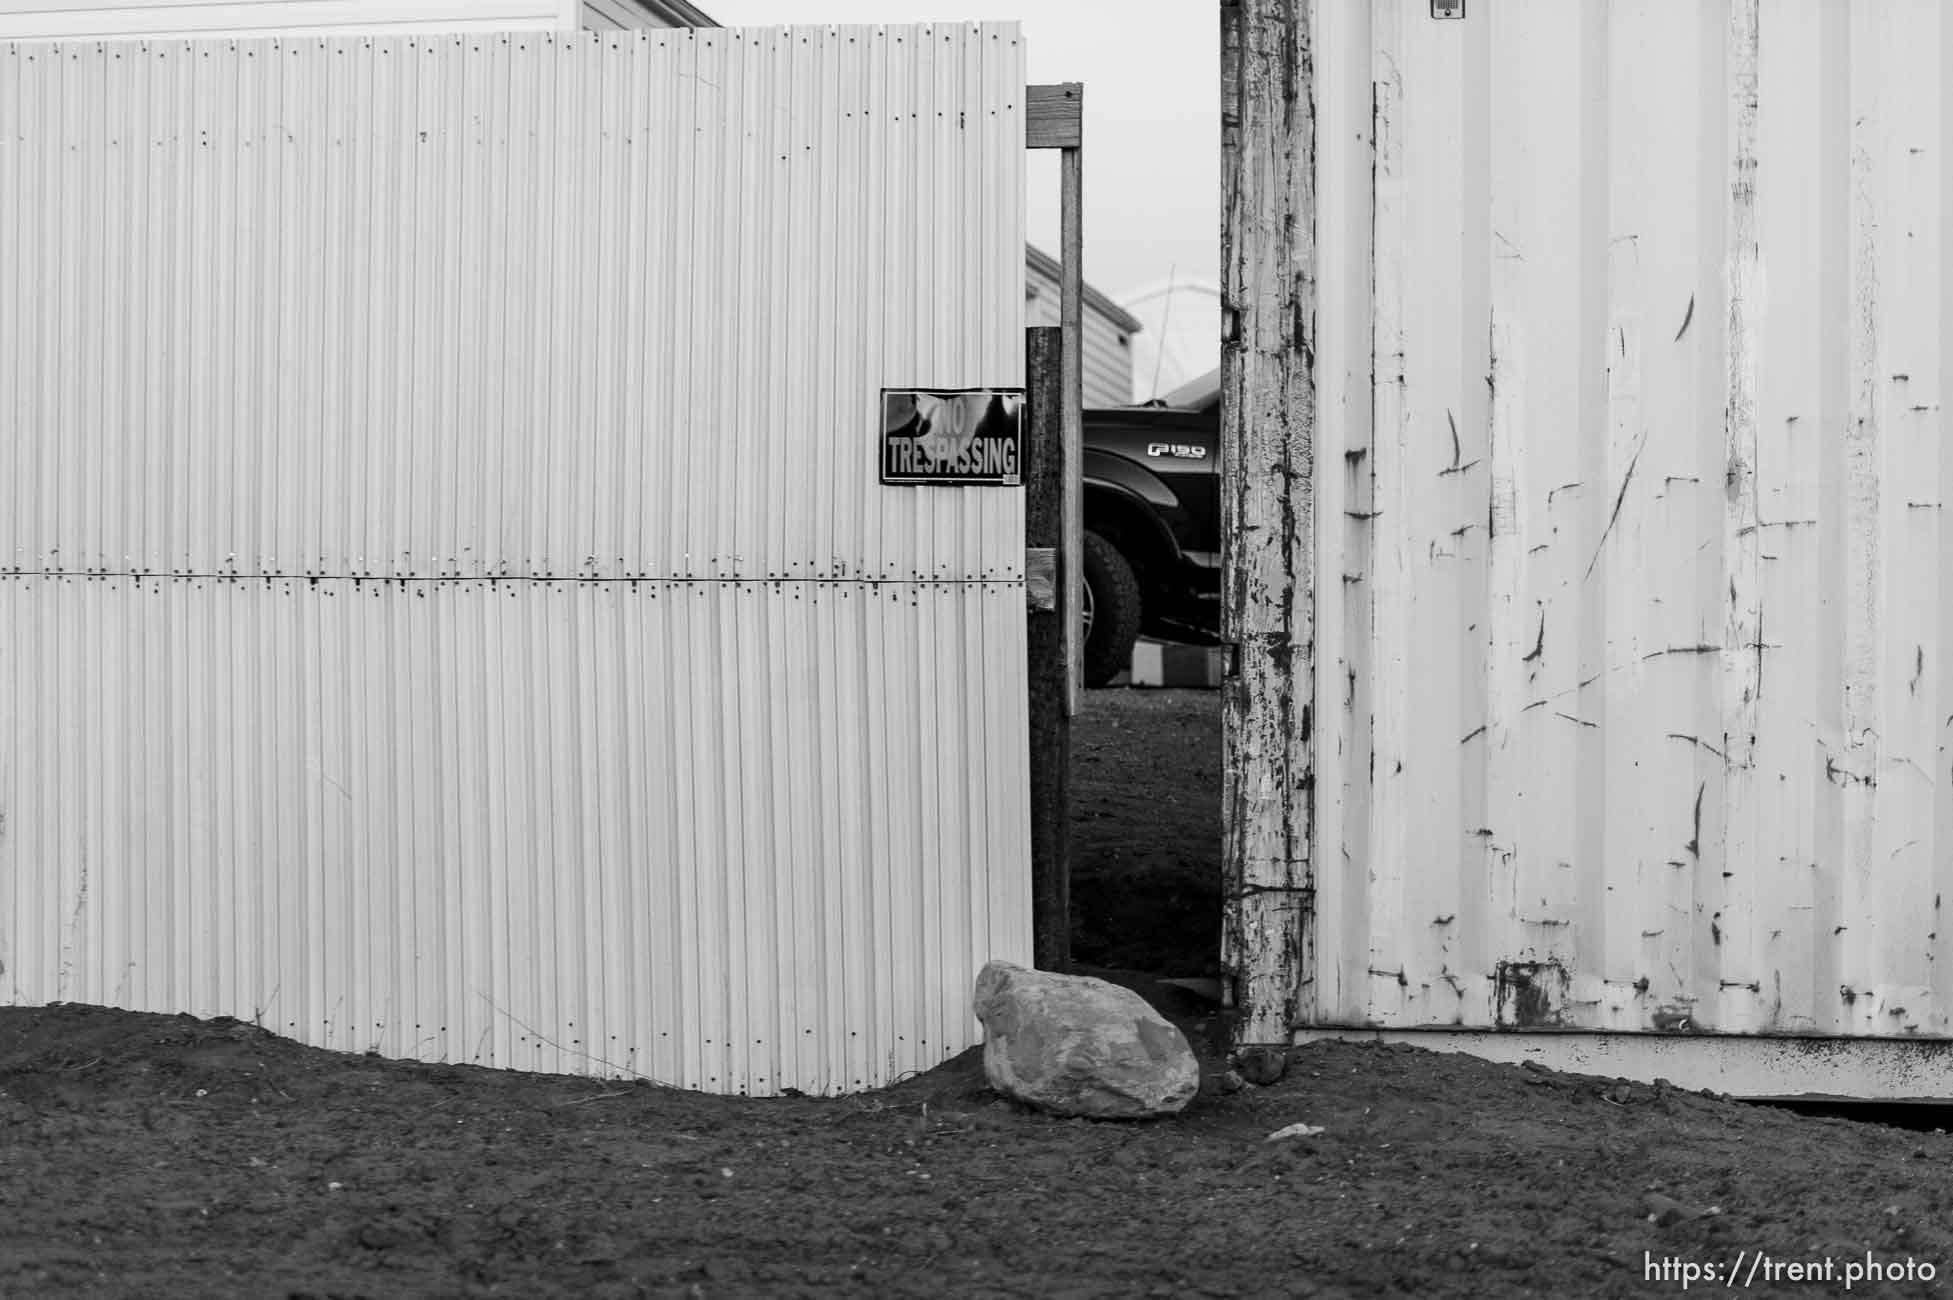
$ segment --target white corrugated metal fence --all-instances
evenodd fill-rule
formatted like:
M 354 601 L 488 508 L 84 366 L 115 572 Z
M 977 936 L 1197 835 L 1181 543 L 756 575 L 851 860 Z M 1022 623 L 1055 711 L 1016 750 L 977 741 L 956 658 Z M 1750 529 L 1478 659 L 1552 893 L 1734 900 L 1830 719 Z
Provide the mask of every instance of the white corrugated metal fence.
M 571 30 L 583 15 L 576 0 L 0 0 L 0 40 L 233 37 L 326 32 L 401 35 L 440 31 Z M 618 24 L 584 21 L 582 26 L 609 27 Z
M 1014 24 L 627 34 L 0 46 L 0 998 L 240 1015 L 321 1046 L 551 1070 L 626 1071 L 706 1090 L 835 1092 L 930 1066 L 975 1040 L 967 984 L 986 958 L 1029 956 L 1021 498 L 1015 489 L 882 488 L 877 481 L 880 388 L 1022 383 L 1022 52 Z

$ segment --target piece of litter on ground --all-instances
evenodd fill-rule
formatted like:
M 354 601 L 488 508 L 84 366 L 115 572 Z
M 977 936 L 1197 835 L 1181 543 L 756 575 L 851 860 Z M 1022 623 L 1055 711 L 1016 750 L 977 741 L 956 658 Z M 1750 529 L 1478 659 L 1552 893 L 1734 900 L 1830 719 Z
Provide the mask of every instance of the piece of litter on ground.
M 1723 1212 L 1720 1206 L 1698 1207 L 1687 1204 L 1657 1192 L 1650 1192 L 1643 1199 L 1643 1209 L 1646 1219 L 1664 1227 L 1681 1222 L 1719 1216 Z
M 1325 1128 L 1304 1123 L 1295 1123 L 1269 1134 L 1266 1140 L 1271 1141 L 1290 1138 L 1309 1137 L 1325 1133 Z
M 1158 983 L 1179 988 L 1209 1001 L 1218 1003 L 1223 1001 L 1223 989 L 1220 979 L 1210 978 L 1179 978 L 1158 980 Z

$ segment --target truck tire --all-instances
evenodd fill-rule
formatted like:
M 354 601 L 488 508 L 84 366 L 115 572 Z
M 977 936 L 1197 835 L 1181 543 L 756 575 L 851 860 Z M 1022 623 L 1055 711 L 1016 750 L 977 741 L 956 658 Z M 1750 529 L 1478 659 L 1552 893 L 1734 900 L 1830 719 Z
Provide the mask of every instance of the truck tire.
M 1095 533 L 1085 532 L 1083 539 L 1082 583 L 1085 620 L 1082 673 L 1085 686 L 1102 687 L 1130 667 L 1132 650 L 1141 626 L 1141 599 L 1139 585 L 1130 564 L 1112 543 Z

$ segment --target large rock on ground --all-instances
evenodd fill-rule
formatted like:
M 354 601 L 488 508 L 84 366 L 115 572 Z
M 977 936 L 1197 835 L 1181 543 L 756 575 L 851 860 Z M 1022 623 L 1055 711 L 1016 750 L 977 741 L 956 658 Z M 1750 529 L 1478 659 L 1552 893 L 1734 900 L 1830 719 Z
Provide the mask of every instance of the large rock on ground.
M 984 1065 L 989 1084 L 999 1092 L 1054 1114 L 1110 1119 L 1149 1118 L 1177 1113 L 1198 1093 L 1200 1077 L 1198 1063 L 1184 1035 L 1134 992 L 1098 979 L 1030 970 L 995 960 L 984 967 L 975 986 L 974 1009 L 985 1030 Z

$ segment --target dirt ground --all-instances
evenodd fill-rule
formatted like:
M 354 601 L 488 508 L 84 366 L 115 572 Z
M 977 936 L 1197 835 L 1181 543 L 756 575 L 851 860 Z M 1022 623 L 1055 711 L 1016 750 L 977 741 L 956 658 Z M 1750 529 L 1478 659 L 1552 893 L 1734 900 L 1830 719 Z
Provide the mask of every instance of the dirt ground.
M 624 1083 L 389 1062 L 306 1049 L 246 1025 L 80 1008 L 0 1009 L 0 1297 L 559 1296 L 1631 1296 L 1682 1294 L 1682 1266 L 1749 1269 L 1757 1258 L 1832 1265 L 1831 1282 L 1794 1282 L 1768 1265 L 1736 1284 L 1750 1294 L 1843 1295 L 1847 1266 L 1912 1267 L 1913 1281 L 1854 1284 L 1852 1295 L 1931 1294 L 1953 1263 L 1953 1138 L 1799 1115 L 1690 1094 L 1389 1048 L 1329 1044 L 1295 1051 L 1285 1077 L 1268 1087 L 1222 1092 L 1221 1025 L 1208 1003 L 1140 974 L 1121 973 L 1187 1030 L 1209 1075 L 1203 1093 L 1180 1118 L 1138 1125 L 1049 1120 L 989 1094 L 975 1052 L 888 1091 L 838 1101 L 725 1099 Z M 1198 970 L 1211 886 L 1170 880 L 1172 862 L 1210 872 L 1217 741 L 1211 694 L 1096 692 L 1080 738 L 1081 941 Z M 1178 887 L 1189 919 L 1136 941 L 1135 901 Z M 1271 1142 L 1267 1135 L 1301 1121 L 1323 1131 Z M 1690 1292 L 1727 1289 L 1720 1272 Z
M 1215 976 L 1222 908 L 1218 874 L 1222 758 L 1219 701 L 1216 691 L 1113 690 L 1088 692 L 1073 737 L 1072 945 L 1075 959 L 1091 965 L 1140 970 L 1164 977 Z

